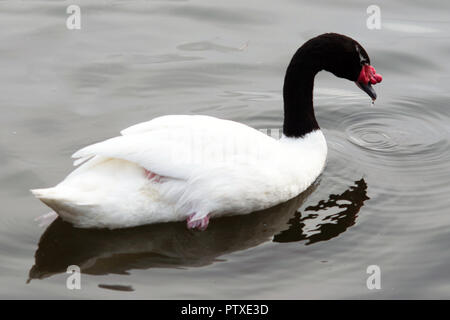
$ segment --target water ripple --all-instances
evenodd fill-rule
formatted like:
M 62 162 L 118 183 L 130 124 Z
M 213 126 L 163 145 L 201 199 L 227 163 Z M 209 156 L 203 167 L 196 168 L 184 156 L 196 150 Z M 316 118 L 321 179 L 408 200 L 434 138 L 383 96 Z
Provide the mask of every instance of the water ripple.
M 410 108 L 399 108 L 395 110 L 379 109 L 351 115 L 346 117 L 341 124 L 344 128 L 347 140 L 353 144 L 371 153 L 373 160 L 382 158 L 390 164 L 398 168 L 412 165 L 425 164 L 430 167 L 433 163 L 443 165 L 445 159 L 449 159 L 449 149 L 447 125 L 442 119 L 446 119 L 436 111 L 417 110 L 417 106 L 410 106 Z

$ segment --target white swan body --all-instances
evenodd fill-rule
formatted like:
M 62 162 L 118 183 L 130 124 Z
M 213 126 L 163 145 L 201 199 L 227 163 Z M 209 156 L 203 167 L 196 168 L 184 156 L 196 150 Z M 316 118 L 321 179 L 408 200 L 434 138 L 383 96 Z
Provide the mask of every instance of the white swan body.
M 207 116 L 174 115 L 161 117 L 131 127 L 122 131 L 122 135 L 84 148 L 74 154 L 76 165 L 83 163 L 64 180 L 54 188 L 32 190 L 35 195 L 59 214 L 63 219 L 81 227 L 96 227 L 117 228 L 162 222 L 187 220 L 188 228 L 205 229 L 210 218 L 233 214 L 243 214 L 268 208 L 295 197 L 310 186 L 323 170 L 327 153 L 326 141 L 316 121 L 313 105 L 314 76 L 321 70 L 329 71 L 337 76 L 354 82 L 374 100 L 377 96 L 372 86 L 383 79 L 370 64 L 370 58 L 360 44 L 347 36 L 330 33 L 312 38 L 300 47 L 294 55 L 286 71 L 283 89 L 284 114 L 283 137 L 277 140 L 259 131 L 239 123 Z
M 75 153 L 73 157 L 78 159 L 75 163 L 86 161 L 53 188 L 31 190 L 35 195 L 54 210 L 65 220 L 79 227 L 93 227 L 120 228 L 153 223 L 186 220 L 191 214 L 196 221 L 208 215 L 212 218 L 232 214 L 243 214 L 267 208 L 295 197 L 313 183 L 323 169 L 327 152 L 326 141 L 320 130 L 316 130 L 301 138 L 283 137 L 277 140 L 255 129 L 236 122 L 205 116 L 172 115 L 156 118 L 121 131 L 122 135 L 84 148 Z M 146 175 L 145 169 L 162 177 L 149 179 Z

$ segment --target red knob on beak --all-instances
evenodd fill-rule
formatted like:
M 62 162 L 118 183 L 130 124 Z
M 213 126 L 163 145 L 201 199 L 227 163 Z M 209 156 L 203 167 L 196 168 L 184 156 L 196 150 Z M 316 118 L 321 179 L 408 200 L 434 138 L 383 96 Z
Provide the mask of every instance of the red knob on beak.
M 356 82 L 357 86 L 359 87 L 365 92 L 373 99 L 371 100 L 375 100 L 377 96 L 375 91 L 372 87 L 371 84 L 376 84 L 382 81 L 382 76 L 379 74 L 377 74 L 375 68 L 370 65 L 364 65 L 361 70 L 360 74 L 357 81 Z

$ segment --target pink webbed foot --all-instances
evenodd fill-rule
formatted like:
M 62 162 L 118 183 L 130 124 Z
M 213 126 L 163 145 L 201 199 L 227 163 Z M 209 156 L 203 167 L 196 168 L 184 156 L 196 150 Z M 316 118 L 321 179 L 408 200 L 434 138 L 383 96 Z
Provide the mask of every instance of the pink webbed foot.
M 152 180 L 159 183 L 161 179 L 161 178 L 162 177 L 157 174 L 153 172 L 146 169 L 144 169 L 146 178 L 150 180 Z
M 207 229 L 209 222 L 209 215 L 207 215 L 204 217 L 200 219 L 197 219 L 193 220 L 195 213 L 189 216 L 187 220 L 187 228 L 190 229 L 197 229 L 201 231 L 203 231 Z

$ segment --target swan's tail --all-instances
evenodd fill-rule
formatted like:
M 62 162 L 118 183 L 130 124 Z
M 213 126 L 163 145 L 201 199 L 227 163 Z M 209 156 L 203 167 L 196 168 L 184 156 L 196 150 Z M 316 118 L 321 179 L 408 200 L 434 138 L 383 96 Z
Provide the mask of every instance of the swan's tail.
M 87 204 L 80 203 L 80 201 L 75 200 L 73 196 L 69 191 L 64 188 L 58 187 L 51 187 L 53 188 L 34 189 L 30 190 L 34 196 L 40 200 L 45 204 L 52 209 L 62 218 L 66 221 L 77 224 L 79 215 L 81 211 L 86 209 L 89 205 Z
M 33 195 L 39 199 L 43 201 L 45 201 L 45 199 L 54 199 L 61 198 L 60 193 L 57 187 L 51 187 L 53 188 L 48 188 L 34 189 L 30 190 Z
M 56 211 L 58 211 L 59 210 L 55 210 L 65 203 L 70 202 L 70 201 L 66 195 L 57 187 L 53 187 L 51 188 L 34 189 L 30 190 L 35 197 L 42 201 L 42 202 Z

